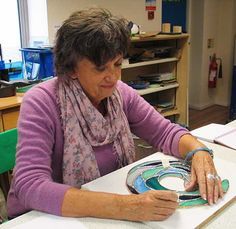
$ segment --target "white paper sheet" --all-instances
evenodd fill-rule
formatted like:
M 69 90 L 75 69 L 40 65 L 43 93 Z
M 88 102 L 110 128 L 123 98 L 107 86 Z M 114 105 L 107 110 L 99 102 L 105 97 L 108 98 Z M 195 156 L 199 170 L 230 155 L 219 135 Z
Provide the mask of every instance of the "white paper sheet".
M 234 130 L 233 130 L 230 132 L 229 132 L 226 134 L 216 138 L 215 141 L 215 142 L 231 148 L 235 150 L 236 150 L 236 129 Z
M 211 124 L 198 128 L 192 131 L 191 132 L 192 135 L 202 140 L 206 140 L 205 141 L 218 143 L 234 149 L 236 149 L 236 129 L 235 127 L 219 124 L 211 123 Z

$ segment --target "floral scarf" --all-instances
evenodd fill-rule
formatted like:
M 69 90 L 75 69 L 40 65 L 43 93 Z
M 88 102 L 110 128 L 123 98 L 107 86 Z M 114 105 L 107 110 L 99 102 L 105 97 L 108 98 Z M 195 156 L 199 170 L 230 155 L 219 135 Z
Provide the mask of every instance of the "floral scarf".
M 61 114 L 62 125 L 64 132 L 64 143 L 63 166 L 63 183 L 68 184 L 75 187 L 79 187 L 83 184 L 100 177 L 100 174 L 93 147 L 105 145 L 113 142 L 113 153 L 117 153 L 119 168 L 133 162 L 135 153 L 134 144 L 128 122 L 123 110 L 122 105 L 121 97 L 118 90 L 116 88 L 112 95 L 107 98 L 107 114 L 104 116 L 95 108 L 82 89 L 78 80 L 69 79 L 65 80 L 58 79 L 58 96 Z

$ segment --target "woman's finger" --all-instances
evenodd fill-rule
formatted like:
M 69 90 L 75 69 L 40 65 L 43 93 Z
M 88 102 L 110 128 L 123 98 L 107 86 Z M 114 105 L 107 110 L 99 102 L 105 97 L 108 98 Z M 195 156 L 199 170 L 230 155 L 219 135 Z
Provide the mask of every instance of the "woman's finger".
M 221 198 L 223 197 L 223 188 L 222 187 L 221 180 L 220 176 L 216 175 L 216 181 L 218 185 L 218 191 L 219 189 L 218 197 Z
M 163 216 L 168 216 L 172 215 L 175 210 L 175 209 L 166 208 L 158 207 L 156 209 L 156 213 L 154 214 L 165 215 Z
M 175 201 L 162 200 L 161 199 L 157 200 L 157 201 L 155 205 L 155 207 L 160 208 L 175 209 L 178 207 L 178 203 L 177 201 L 173 202 Z
M 224 193 L 223 190 L 221 182 L 221 180 L 220 176 L 216 175 L 215 177 L 216 181 L 215 181 L 218 187 L 218 198 L 222 198 Z
M 214 193 L 213 197 L 214 195 L 213 199 L 214 197 L 214 202 L 215 204 L 218 200 L 219 196 L 219 185 L 217 180 L 217 176 L 215 176 L 214 192 Z
M 189 181 L 184 183 L 185 189 L 187 191 L 191 191 L 196 190 L 196 189 L 198 186 L 197 180 L 196 173 L 194 169 L 192 169 L 191 172 L 190 180 Z
M 207 193 L 207 199 L 209 204 L 212 205 L 213 203 L 213 198 L 215 186 L 215 174 L 212 172 L 206 172 Z
M 174 191 L 159 190 L 158 192 L 154 191 L 153 192 L 153 193 L 155 197 L 155 198 L 163 200 L 174 201 L 175 203 L 178 199 L 178 196 L 176 192 Z
M 207 183 L 206 178 L 204 172 L 202 172 L 202 171 L 198 173 L 197 176 L 198 183 L 199 187 L 199 191 L 201 196 L 204 200 L 207 200 Z

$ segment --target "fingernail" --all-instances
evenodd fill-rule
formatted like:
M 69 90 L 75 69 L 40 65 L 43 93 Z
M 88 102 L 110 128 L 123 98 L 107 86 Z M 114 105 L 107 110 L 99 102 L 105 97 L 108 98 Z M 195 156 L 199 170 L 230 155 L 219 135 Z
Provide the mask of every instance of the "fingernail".
M 184 184 L 185 188 L 189 187 L 190 183 L 191 182 L 185 182 Z
M 206 194 L 203 194 L 202 197 L 205 201 L 206 199 L 207 201 Z
M 209 205 L 213 205 L 213 203 L 212 199 L 209 199 Z

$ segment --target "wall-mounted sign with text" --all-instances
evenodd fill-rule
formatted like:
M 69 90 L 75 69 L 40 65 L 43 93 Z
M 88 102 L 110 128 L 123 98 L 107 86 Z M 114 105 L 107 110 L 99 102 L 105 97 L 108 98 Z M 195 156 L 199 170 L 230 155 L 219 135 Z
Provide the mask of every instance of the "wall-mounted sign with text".
M 156 9 L 156 0 L 146 0 L 145 3 L 145 9 L 148 11 L 155 11 Z
M 148 10 L 148 20 L 153 20 L 154 18 L 154 11 L 156 11 L 156 0 L 146 0 L 145 3 L 145 8 L 147 12 Z

